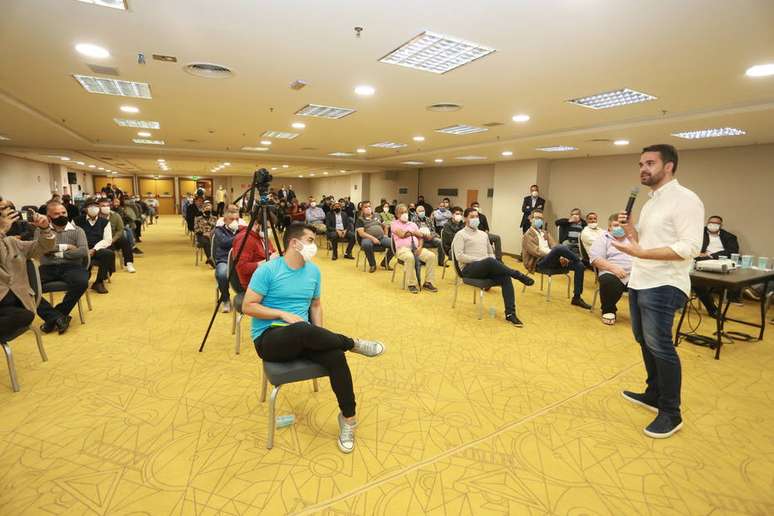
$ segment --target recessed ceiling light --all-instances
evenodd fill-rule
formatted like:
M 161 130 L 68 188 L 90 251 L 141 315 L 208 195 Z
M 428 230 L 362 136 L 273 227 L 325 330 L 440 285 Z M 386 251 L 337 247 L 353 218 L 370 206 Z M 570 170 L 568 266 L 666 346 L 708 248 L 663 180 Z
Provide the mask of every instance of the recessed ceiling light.
M 152 98 L 149 85 L 145 83 L 136 82 L 82 75 L 72 75 L 81 85 L 84 89 L 90 93 L 103 94 L 130 97 L 150 99 Z
M 87 43 L 80 43 L 75 45 L 76 51 L 81 54 L 88 57 L 98 59 L 102 59 L 110 57 L 110 54 L 108 50 L 102 47 L 95 45 Z
M 4 140 L 7 141 L 11 139 L 2 135 L 0 135 L 0 140 Z
M 342 174 L 346 172 L 346 170 L 339 170 L 340 174 L 341 172 Z
M 367 85 L 358 85 L 354 90 L 354 91 L 357 95 L 364 96 L 370 96 L 374 94 L 376 89 L 371 86 Z
M 129 113 L 138 113 L 140 109 L 134 106 L 124 105 L 126 106 L 121 106 L 120 109 L 122 112 Z
M 356 111 L 353 109 L 319 105 L 313 104 L 308 104 L 295 113 L 296 115 L 332 119 L 339 119 L 348 116 Z
M 96 165 L 90 164 L 92 165 L 88 165 L 88 168 L 92 168 L 92 169 L 96 168 Z
M 769 76 L 774 75 L 774 63 L 768 63 L 766 64 L 756 65 L 749 68 L 745 72 L 747 76 L 752 77 L 765 77 Z
M 305 176 L 301 175 L 298 175 L 298 178 L 302 178 Z
M 302 122 L 294 122 L 290 125 L 294 128 L 297 129 L 304 129 L 306 126 L 307 125 Z
M 356 152 L 362 154 L 367 152 L 368 151 L 364 148 L 358 148 L 357 147 Z
M 410 165 L 420 165 L 424 163 L 421 161 L 404 161 L 406 162 L 401 162 L 401 164 Z
M 323 175 L 329 175 L 329 172 L 325 171 L 324 173 L 323 171 Z
M 481 127 L 472 126 L 464 124 L 458 124 L 435 130 L 437 132 L 448 134 L 459 135 L 463 135 L 476 133 L 483 132 L 488 130 L 487 128 Z
M 152 134 L 150 132 L 144 131 L 139 131 L 137 134 L 138 136 L 143 137 L 150 137 Z
M 75 163 L 82 166 L 86 164 L 85 163 L 81 161 L 76 161 Z
M 283 163 L 282 168 L 289 168 L 289 165 L 285 164 L 284 165 Z
M 77 0 L 83 3 L 91 4 L 97 6 L 107 7 L 122 10 L 126 10 L 125 0 Z
M 740 129 L 727 127 L 715 128 L 692 131 L 688 131 L 673 133 L 671 134 L 674 136 L 685 139 L 699 139 L 721 137 L 746 135 L 745 131 Z
M 478 44 L 453 37 L 430 32 L 423 32 L 393 51 L 378 60 L 383 63 L 392 64 L 435 73 L 442 74 L 490 54 L 496 50 Z
M 387 141 L 383 142 L 379 142 L 368 145 L 372 147 L 383 148 L 394 149 L 406 147 L 408 145 L 402 143 Z
M 440 158 L 436 158 L 435 160 L 434 158 L 434 162 L 438 163 L 442 163 L 444 160 Z
M 651 95 L 626 88 L 615 90 L 584 97 L 568 100 L 567 102 L 596 110 L 616 107 L 649 101 L 658 99 Z
M 102 167 L 98 167 L 98 170 L 103 171 L 107 170 L 106 169 Z
M 280 131 L 266 130 L 261 136 L 266 138 L 287 139 L 294 139 L 299 136 L 299 134 L 290 132 Z M 263 145 L 270 145 L 271 142 L 266 143 L 264 140 L 260 143 Z
M 277 170 L 277 167 L 271 167 L 271 170 Z
M 262 140 L 261 139 L 260 144 L 264 146 L 268 146 L 272 144 L 272 142 L 268 140 Z
M 267 151 L 270 149 L 267 147 L 259 147 L 245 146 L 241 148 L 241 150 L 248 151 L 255 151 L 260 152 Z
M 621 139 L 617 140 L 616 139 L 613 143 L 618 146 L 624 146 L 629 144 L 630 143 L 629 140 Z
M 160 158 L 156 160 L 158 161 L 156 162 L 165 162 L 166 160 L 162 158 Z
M 505 151 L 501 152 L 501 155 L 505 157 L 508 157 L 513 155 L 513 152 L 511 151 Z
M 340 157 L 345 157 L 354 156 L 355 154 L 347 152 L 334 152 L 327 155 L 331 156 Z
M 124 119 L 114 118 L 114 122 L 118 125 L 122 127 L 128 127 L 144 129 L 160 129 L 160 124 L 156 121 L 148 121 L 140 120 Z
M 413 137 L 413 140 L 417 142 L 421 142 L 425 141 L 425 137 L 423 136 L 417 136 Z
M 312 177 L 316 175 L 314 173 L 310 173 L 309 176 L 313 176 Z
M 60 156 L 60 160 L 65 161 L 70 161 L 70 159 L 71 158 L 67 157 L 62 156 L 61 158 Z
M 577 150 L 577 148 L 572 146 L 551 146 L 547 147 L 536 148 L 536 150 L 546 152 L 564 152 Z
M 456 158 L 456 159 L 461 160 L 484 160 L 488 158 L 484 156 L 474 155 L 468 155 L 466 156 L 461 156 Z
M 148 139 L 136 138 L 132 140 L 132 141 L 137 144 L 159 145 L 163 145 L 165 144 L 165 140 L 154 140 Z
M 232 164 L 229 162 L 224 162 L 223 165 L 225 166 L 229 166 Z
M 525 114 L 517 114 L 512 117 L 513 122 L 521 123 L 526 122 L 530 120 L 530 116 Z

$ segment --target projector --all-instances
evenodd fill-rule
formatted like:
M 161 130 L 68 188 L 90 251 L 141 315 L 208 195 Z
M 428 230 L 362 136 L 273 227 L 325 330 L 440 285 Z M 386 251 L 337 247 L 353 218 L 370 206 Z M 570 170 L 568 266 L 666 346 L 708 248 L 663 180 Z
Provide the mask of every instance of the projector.
M 720 273 L 729 273 L 737 268 L 736 262 L 730 259 L 714 259 L 710 260 L 703 260 L 697 261 L 695 267 L 697 271 Z

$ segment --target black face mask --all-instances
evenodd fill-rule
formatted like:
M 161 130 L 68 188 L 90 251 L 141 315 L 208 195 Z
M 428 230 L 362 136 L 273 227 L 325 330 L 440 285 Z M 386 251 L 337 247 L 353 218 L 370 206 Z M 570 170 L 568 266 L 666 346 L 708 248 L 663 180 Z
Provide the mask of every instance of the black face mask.
M 55 225 L 59 227 L 65 227 L 69 221 L 67 217 L 65 216 L 61 216 L 50 220 Z
M 22 223 L 23 222 L 19 220 L 14 221 L 6 234 L 8 236 L 18 236 L 24 234 L 24 229 Z
M 338 213 L 342 210 L 339 208 L 334 208 L 334 212 Z

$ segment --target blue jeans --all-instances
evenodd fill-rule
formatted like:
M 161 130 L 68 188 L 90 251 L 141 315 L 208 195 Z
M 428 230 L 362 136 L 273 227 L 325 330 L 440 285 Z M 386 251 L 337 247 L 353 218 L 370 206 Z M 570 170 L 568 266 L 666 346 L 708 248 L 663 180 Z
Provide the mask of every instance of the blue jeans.
M 215 275 L 219 290 L 221 291 L 220 301 L 229 301 L 230 297 L 229 295 L 228 272 L 228 264 L 225 262 L 221 262 L 216 264 Z
M 574 270 L 574 297 L 580 297 L 583 291 L 583 279 L 585 270 L 585 266 L 579 257 L 574 253 L 565 245 L 560 244 L 553 247 L 548 254 L 539 259 L 536 265 L 538 272 L 542 269 L 563 269 L 563 268 L 558 258 L 563 257 L 570 261 L 568 268 Z
M 373 267 L 376 266 L 375 256 L 374 254 L 376 246 L 369 238 L 361 238 L 361 249 L 365 252 L 369 265 Z M 389 237 L 385 236 L 380 239 L 380 247 L 377 247 L 376 249 L 386 249 L 386 261 L 388 264 L 392 257 L 391 246 L 391 242 Z
M 649 401 L 657 403 L 660 412 L 680 417 L 681 364 L 672 339 L 672 329 L 675 312 L 683 307 L 687 301 L 687 296 L 678 288 L 668 285 L 659 287 L 639 290 L 629 288 L 629 297 L 631 324 L 635 339 L 640 345 L 647 376 L 647 386 L 645 394 Z

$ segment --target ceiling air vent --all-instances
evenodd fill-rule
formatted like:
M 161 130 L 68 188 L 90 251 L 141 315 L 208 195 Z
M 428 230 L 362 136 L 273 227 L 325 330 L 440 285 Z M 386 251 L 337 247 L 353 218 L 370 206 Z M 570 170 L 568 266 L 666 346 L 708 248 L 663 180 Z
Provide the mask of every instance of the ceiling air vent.
M 188 73 L 195 76 L 214 79 L 219 79 L 232 77 L 234 74 L 230 69 L 224 66 L 210 63 L 192 63 L 185 66 L 184 70 Z
M 190 138 L 182 140 L 187 143 L 200 143 L 200 141 L 195 139 L 191 139 Z
M 462 109 L 462 105 L 451 103 L 438 103 L 426 107 L 427 111 L 440 112 L 453 112 Z
M 608 143 L 612 141 L 613 140 L 602 138 L 593 138 L 595 139 L 586 140 L 589 142 L 597 142 Z
M 104 66 L 93 64 L 87 64 L 88 68 L 96 74 L 102 75 L 119 76 L 119 70 L 114 67 Z

